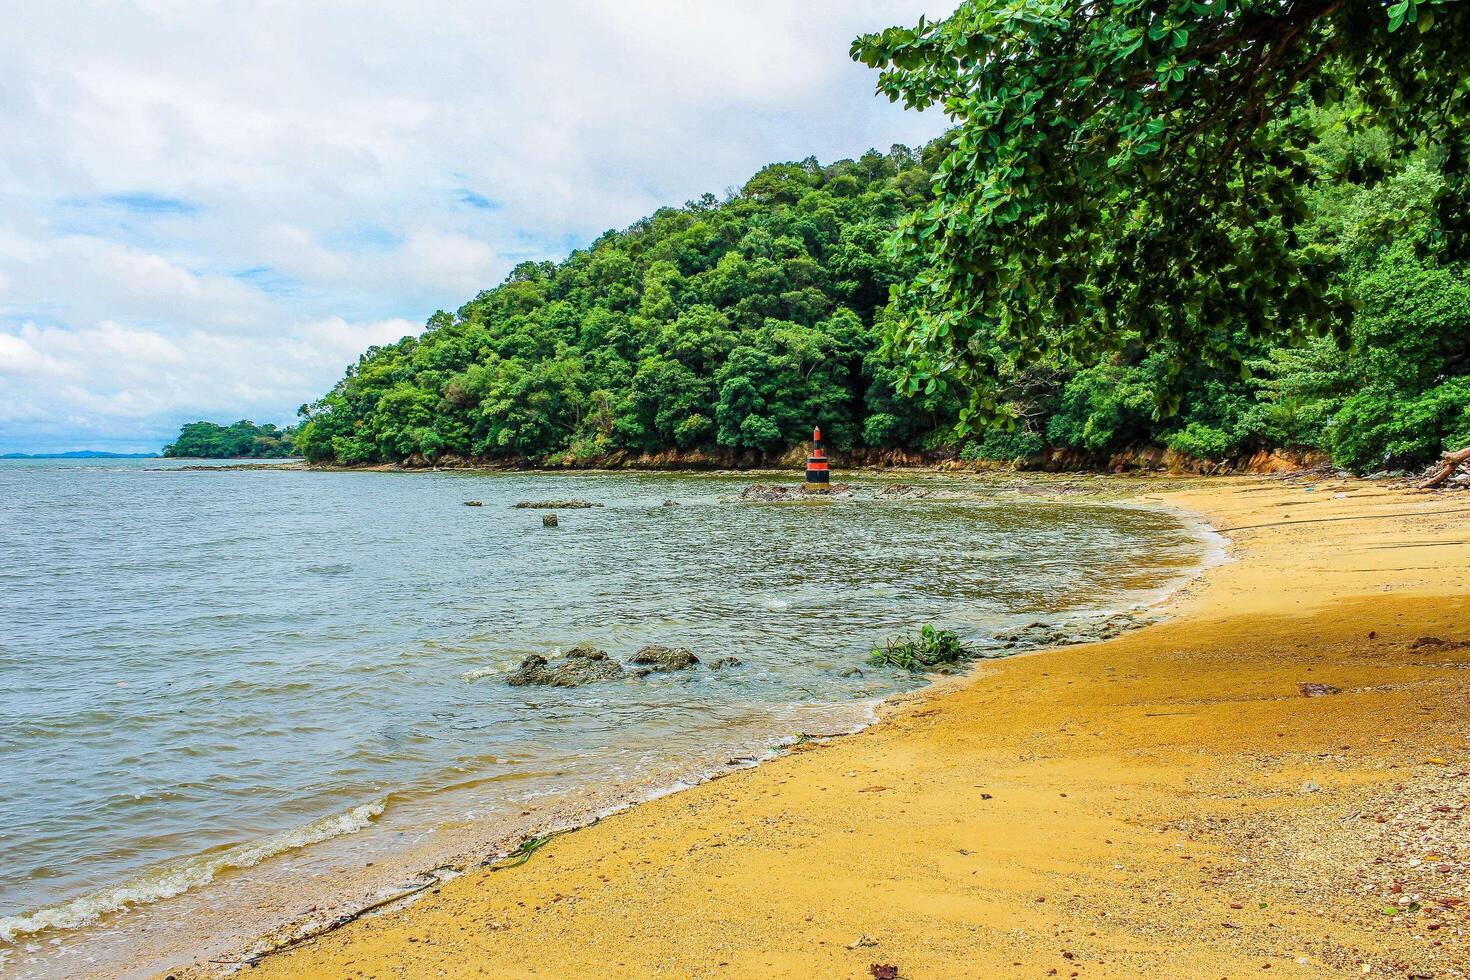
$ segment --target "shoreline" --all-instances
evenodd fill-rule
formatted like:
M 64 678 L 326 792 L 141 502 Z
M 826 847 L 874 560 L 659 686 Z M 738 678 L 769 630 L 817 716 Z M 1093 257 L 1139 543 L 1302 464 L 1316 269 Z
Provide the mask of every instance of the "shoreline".
M 1305 476 L 1334 474 L 1329 460 L 1321 451 L 1276 447 L 1258 450 L 1250 455 L 1219 460 L 1187 456 L 1157 445 L 1136 445 L 1101 457 L 1056 447 L 1038 457 L 1022 460 L 964 460 L 953 452 L 894 449 L 871 449 L 831 454 L 833 466 L 845 472 L 869 474 L 913 473 L 958 476 L 996 476 L 1034 474 L 1058 477 L 1126 477 Z M 363 463 L 313 462 L 299 456 L 268 458 L 230 457 L 157 457 L 180 465 L 164 469 L 240 471 L 274 469 L 283 471 L 424 473 L 431 472 L 557 474 L 779 475 L 785 477 L 800 474 L 807 452 L 803 443 L 780 454 L 764 457 L 671 450 L 636 455 L 625 451 L 583 460 L 446 457 L 436 462 L 417 457 L 403 461 Z
M 1010 656 L 1004 664 L 981 663 L 975 670 L 959 678 L 949 678 L 882 704 L 880 722 L 855 738 L 844 738 L 835 743 L 811 742 L 758 767 L 743 767 L 683 791 L 619 809 L 614 820 L 599 816 L 587 830 L 559 838 L 530 858 L 524 867 L 499 877 L 488 894 L 468 887 L 496 872 L 475 869 L 420 896 L 410 903 L 362 919 L 338 931 L 284 953 L 261 959 L 259 969 L 281 974 L 336 974 L 348 959 L 358 967 L 370 962 L 380 967 L 430 975 L 449 964 L 452 974 L 474 971 L 473 962 L 493 964 L 506 975 L 529 975 L 526 947 L 516 954 L 514 945 L 495 941 L 501 929 L 493 929 L 490 936 L 477 934 L 469 940 L 446 923 L 443 912 L 452 906 L 462 915 L 465 911 L 520 918 L 527 906 L 507 905 L 493 895 L 505 881 L 517 882 L 516 891 L 545 891 L 547 887 L 574 895 L 597 884 L 582 876 L 562 882 L 555 867 L 592 861 L 605 865 L 617 851 L 609 837 L 625 839 L 621 825 L 637 823 L 654 836 L 648 840 L 667 852 L 668 838 L 683 840 L 692 830 L 679 811 L 704 808 L 735 796 L 744 807 L 750 805 L 752 797 L 781 799 L 783 786 L 795 779 L 810 780 L 833 776 L 822 759 L 851 753 L 868 754 L 875 743 L 893 741 L 898 732 L 926 726 L 922 719 L 936 715 L 955 714 L 954 700 L 975 696 L 977 691 L 993 684 L 996 676 L 1021 672 L 1049 677 L 1054 671 L 1039 671 L 1035 664 L 1063 666 L 1061 662 L 1086 658 L 1090 651 L 1133 646 L 1155 647 L 1160 634 L 1195 627 L 1206 615 L 1219 612 L 1221 593 L 1241 595 L 1238 585 L 1242 567 L 1257 576 L 1264 570 L 1251 567 L 1267 564 L 1264 544 L 1283 547 L 1283 535 L 1297 525 L 1245 519 L 1288 516 L 1279 506 L 1298 507 L 1297 501 L 1273 499 L 1305 495 L 1299 484 L 1234 478 L 1223 488 L 1219 480 L 1202 490 L 1159 487 L 1137 499 L 1148 506 L 1178 507 L 1213 518 L 1216 525 L 1234 529 L 1234 548 L 1243 560 L 1210 569 L 1173 594 L 1166 604 L 1169 621 L 1101 644 L 1047 650 L 1048 657 Z M 1338 502 L 1345 498 L 1371 499 L 1390 514 L 1376 519 L 1377 523 L 1422 523 L 1421 516 L 1443 509 L 1455 513 L 1454 500 L 1436 496 L 1413 498 L 1358 481 L 1347 481 L 1329 477 L 1327 482 L 1344 485 L 1347 489 L 1301 503 L 1313 505 L 1314 516 L 1308 520 L 1321 521 L 1319 504 L 1327 503 L 1343 511 L 1351 508 Z M 581 903 L 564 904 L 559 896 L 548 905 L 544 897 L 532 919 L 546 920 L 536 926 L 539 934 L 555 927 L 562 938 L 555 961 L 564 972 L 556 975 L 579 975 L 582 968 L 590 969 L 589 918 L 576 912 Z M 624 957 L 612 974 L 633 973 L 635 960 L 648 969 L 654 955 L 669 957 L 697 975 L 718 975 L 724 968 L 695 946 L 679 949 L 657 943 L 645 950 L 647 936 L 637 945 L 615 944 Z M 1462 572 L 1456 577 L 1455 566 L 1464 567 L 1465 542 L 1436 540 L 1419 545 L 1402 545 L 1427 549 L 1442 564 L 1425 567 L 1437 571 L 1430 594 L 1462 600 L 1466 590 Z M 671 906 L 661 889 L 651 889 L 647 879 L 615 889 L 618 908 L 636 906 L 646 913 L 658 912 L 668 921 L 689 924 L 689 916 L 701 910 L 687 906 Z M 1276 599 L 1277 608 L 1284 600 L 1293 617 L 1311 616 L 1299 610 L 1306 599 L 1318 604 L 1343 601 L 1342 589 L 1328 590 L 1320 586 L 1314 590 L 1298 588 L 1298 594 Z M 796 973 L 798 964 L 810 975 L 825 975 L 837 965 L 826 950 L 819 961 L 784 955 L 771 964 L 777 974 Z M 1335 539 L 1351 538 L 1366 516 L 1334 513 L 1326 527 Z M 676 887 L 690 886 L 691 870 L 676 861 L 668 863 L 660 876 L 674 880 Z M 1240 967 L 1240 959 L 1207 949 L 1194 952 L 1196 958 L 1210 953 L 1210 969 Z M 1464 929 L 1462 924 L 1438 925 L 1430 931 L 1441 944 L 1452 937 L 1461 943 Z M 445 943 L 460 950 L 453 961 L 427 955 L 431 944 Z M 1462 534 L 1466 526 L 1463 518 L 1451 516 L 1441 529 L 1441 537 Z M 751 959 L 751 949 L 727 952 L 724 962 L 733 965 L 741 958 L 750 965 L 766 960 Z M 775 902 L 767 918 L 790 917 L 787 902 Z M 484 960 L 462 959 L 466 942 L 481 952 Z M 1355 595 L 1361 595 L 1364 585 L 1383 592 L 1382 581 L 1359 584 Z M 798 917 L 792 926 L 799 934 L 812 919 Z M 862 957 L 850 952 L 843 956 L 838 946 L 838 960 L 855 962 Z M 729 905 L 719 904 L 712 909 L 717 917 L 730 913 Z M 1312 705 L 1331 704 L 1333 697 L 1301 701 Z M 891 791 L 889 785 L 873 789 L 873 800 Z M 833 842 L 823 839 L 832 836 L 814 828 L 813 833 L 824 845 Z M 531 922 L 518 922 L 503 929 L 508 934 Z M 568 859 L 555 860 L 561 850 L 576 851 Z M 722 817 L 712 827 L 730 829 Z M 601 875 L 604 885 L 596 890 L 607 893 L 606 881 L 611 875 Z M 194 970 L 207 974 L 212 970 L 196 963 Z M 1449 693 L 1464 695 L 1463 682 Z M 1372 962 L 1352 964 L 1355 973 Z M 830 975 L 854 975 L 845 968 Z M 1161 967 L 1165 960 L 1153 959 L 1152 966 Z M 1328 963 L 1320 955 L 1315 959 L 1319 966 Z M 835 889 L 838 898 L 847 899 L 841 889 Z M 1261 963 L 1253 960 L 1251 969 L 1260 969 Z M 866 955 L 866 945 L 853 947 Z M 752 859 L 769 857 L 764 853 L 756 853 Z M 926 975 L 955 975 L 930 971 Z M 638 865 L 624 872 L 638 873 Z M 1087 975 L 1095 975 L 1101 961 Z M 1426 590 L 1416 585 L 1415 594 Z M 916 953 L 906 954 L 911 963 Z M 1423 913 L 1422 903 L 1415 913 Z
M 324 839 L 310 832 L 308 845 L 272 846 L 263 859 L 237 863 L 231 854 L 260 850 L 255 840 L 158 866 L 98 894 L 138 890 L 162 901 L 128 899 L 123 915 L 106 911 L 98 920 L 21 936 L 8 965 L 21 971 L 79 970 L 95 955 L 93 974 L 149 975 L 158 964 L 172 961 L 166 950 L 199 949 L 211 958 L 253 936 L 291 936 L 301 927 L 354 912 L 384 895 L 438 875 L 456 875 L 480 863 L 488 852 L 510 851 L 523 840 L 589 825 L 635 806 L 750 767 L 724 764 L 723 748 L 715 746 L 696 761 L 663 761 L 639 777 L 561 791 L 522 805 L 514 801 L 472 816 L 459 816 L 468 796 L 452 792 L 431 795 L 441 816 L 425 823 L 430 796 L 407 797 L 392 793 L 393 813 L 358 830 Z M 910 691 L 892 697 L 794 708 L 809 724 L 770 728 L 758 740 L 750 739 L 730 755 L 766 760 L 790 751 L 791 732 L 815 734 L 818 741 L 863 730 L 915 693 Z M 1199 557 L 1140 592 L 1120 591 L 1112 600 L 1045 617 L 1060 626 L 1082 628 L 1122 609 L 1156 608 L 1163 597 L 1199 573 L 1210 546 L 1202 541 Z M 1101 501 L 1053 488 L 1056 503 L 1114 506 L 1119 487 L 1100 483 Z M 169 921 L 211 922 L 211 926 L 187 927 L 184 934 L 213 937 L 207 947 L 170 935 Z M 305 827 L 274 833 L 265 843 L 298 836 L 319 824 L 341 822 L 331 814 Z M 63 959 L 48 955 L 33 964 L 25 953 L 46 949 L 59 938 L 64 942 Z M 184 892 L 163 880 L 176 865 L 188 873 Z M 293 879 L 303 882 L 299 904 L 279 894 Z M 129 945 L 146 936 L 157 945 L 137 956 L 128 955 Z M 1202 536 L 1197 523 L 1186 515 L 1180 519 L 1192 537 Z M 195 865 L 213 867 L 207 881 L 198 877 Z M 977 490 L 988 497 L 990 480 L 983 480 L 964 499 Z M 954 680 L 929 678 L 922 690 Z M 390 800 L 386 796 L 372 804 L 378 813 Z M 257 875 L 249 869 L 259 864 L 273 869 Z M 231 907 L 248 912 L 239 918 L 226 914 Z M 391 843 L 409 830 L 408 844 Z M 817 717 L 841 722 L 821 724 Z M 373 871 L 363 873 L 364 859 Z

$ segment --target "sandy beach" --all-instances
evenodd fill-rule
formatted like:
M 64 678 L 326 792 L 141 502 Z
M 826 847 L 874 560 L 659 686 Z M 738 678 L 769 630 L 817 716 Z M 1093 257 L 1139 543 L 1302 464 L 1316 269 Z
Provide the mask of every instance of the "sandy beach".
M 257 962 L 251 977 L 626 977 L 1230 977 L 1274 975 L 1470 977 L 1470 837 L 1465 827 L 1470 781 L 1470 501 L 1463 493 L 1427 494 L 1331 478 L 1140 481 L 1141 502 L 1196 513 L 1231 541 L 1231 555 L 1175 597 L 1166 622 L 1109 641 L 991 662 L 894 706 L 882 723 L 857 736 L 804 745 L 780 759 L 642 805 L 551 841 L 516 868 L 477 868 L 405 902 Z M 198 964 L 174 976 L 212 975 L 231 966 Z

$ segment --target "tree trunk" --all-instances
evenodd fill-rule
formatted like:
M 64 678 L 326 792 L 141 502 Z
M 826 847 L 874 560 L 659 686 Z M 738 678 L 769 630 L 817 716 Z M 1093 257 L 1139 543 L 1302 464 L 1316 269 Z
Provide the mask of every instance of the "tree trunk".
M 1419 489 L 1428 489 L 1436 487 L 1442 484 L 1462 465 L 1470 461 L 1470 445 L 1458 451 L 1443 453 L 1437 469 L 1423 482 L 1419 485 Z

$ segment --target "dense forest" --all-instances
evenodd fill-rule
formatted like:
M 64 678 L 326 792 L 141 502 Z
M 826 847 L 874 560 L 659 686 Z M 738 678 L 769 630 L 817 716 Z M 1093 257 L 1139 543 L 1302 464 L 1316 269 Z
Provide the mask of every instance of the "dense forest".
M 1412 39 L 1397 30 L 1419 10 L 1282 9 L 1247 23 L 1228 9 L 1130 0 L 1074 18 L 969 0 L 949 19 L 857 39 L 852 54 L 882 72 L 879 90 L 914 107 L 942 103 L 955 128 L 918 152 L 901 146 L 824 166 L 812 159 L 768 166 L 722 200 L 709 195 L 606 234 L 561 262 L 524 263 L 452 314 L 436 312 L 422 334 L 368 350 L 321 400 L 303 407 L 295 448 L 314 461 L 431 463 L 478 460 L 579 465 L 678 451 L 677 458 L 753 464 L 786 452 L 819 423 L 839 453 L 898 448 L 976 460 L 1100 464 L 1119 451 L 1160 446 L 1199 460 L 1237 461 L 1263 449 L 1317 450 L 1356 472 L 1418 467 L 1470 442 L 1470 282 L 1456 216 L 1462 151 L 1450 120 L 1466 101 L 1457 89 L 1435 117 L 1402 101 L 1426 93 L 1423 66 L 1459 64 L 1458 13 L 1424 14 Z
M 560 264 L 528 263 L 451 315 L 437 312 L 422 335 L 368 350 L 329 394 L 305 409 L 296 449 L 312 459 L 352 463 L 447 457 L 595 462 L 611 453 L 698 449 L 717 458 L 761 459 L 800 442 L 816 421 L 839 450 L 873 447 L 955 452 L 966 459 L 1035 460 L 1047 447 L 1072 449 L 1097 462 L 1125 448 L 1159 444 L 1203 459 L 1224 460 L 1272 447 L 1326 450 L 1338 465 L 1359 470 L 1422 466 L 1448 445 L 1470 442 L 1470 275 L 1445 260 L 1431 201 L 1438 176 L 1419 159 L 1388 159 L 1375 132 L 1350 136 L 1327 125 L 1330 134 L 1309 151 L 1313 167 L 1347 176 L 1315 191 L 1298 243 L 1360 306 L 1344 341 L 1325 335 L 1278 348 L 1254 339 L 1245 321 L 1230 333 L 1244 370 L 1193 363 L 1174 376 L 1170 353 L 1138 342 L 1093 363 L 1045 362 L 1014 374 L 999 390 L 1009 416 L 968 432 L 956 426 L 967 394 L 938 377 L 911 395 L 896 392 L 899 364 L 881 346 L 890 288 L 910 272 L 882 246 L 900 217 L 927 198 L 936 148 L 916 153 L 900 147 L 823 167 L 812 161 L 766 167 L 728 201 L 704 200 L 657 213 L 624 232 L 609 233 Z M 1173 412 L 1160 411 L 1159 391 L 1179 391 Z
M 257 425 L 249 420 L 241 420 L 225 427 L 205 420 L 185 424 L 175 442 L 163 448 L 164 457 L 187 458 L 280 458 L 295 455 L 293 443 L 295 429 L 288 427 L 282 430 L 273 424 Z
M 297 446 L 310 458 L 348 463 L 458 457 L 592 461 L 618 451 L 649 454 L 675 448 L 756 459 L 791 446 L 819 422 L 837 447 L 940 445 L 948 439 L 959 404 L 944 391 L 902 400 L 896 395 L 894 367 L 880 354 L 878 340 L 890 289 L 907 271 L 883 247 L 899 220 L 927 195 L 934 162 L 902 146 L 823 167 L 814 160 L 766 167 L 726 201 L 708 195 L 681 208 L 664 208 L 622 232 L 609 232 L 561 263 L 523 263 L 500 286 L 478 295 L 454 314 L 435 313 L 423 334 L 367 351 L 328 396 L 306 408 Z

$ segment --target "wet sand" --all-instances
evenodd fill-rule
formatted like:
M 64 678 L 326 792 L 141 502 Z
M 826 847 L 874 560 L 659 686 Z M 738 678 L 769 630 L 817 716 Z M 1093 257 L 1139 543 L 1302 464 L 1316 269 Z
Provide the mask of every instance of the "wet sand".
M 899 977 L 1235 976 L 1287 974 L 1464 977 L 1470 971 L 1470 835 L 1464 826 L 1470 783 L 1470 499 L 1459 493 L 1416 495 L 1355 481 L 1227 479 L 1151 484 L 1145 502 L 1199 513 L 1233 542 L 1233 561 L 1211 569 L 1173 602 L 1170 621 L 1110 641 L 994 662 L 894 707 L 886 721 L 858 736 L 808 744 L 778 760 L 637 807 L 551 841 L 516 868 L 477 869 L 296 948 L 260 959 L 251 977 L 588 976 L 869 977 L 871 966 L 895 965 Z M 209 975 L 231 967 L 200 963 L 175 975 Z

